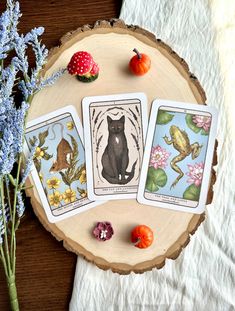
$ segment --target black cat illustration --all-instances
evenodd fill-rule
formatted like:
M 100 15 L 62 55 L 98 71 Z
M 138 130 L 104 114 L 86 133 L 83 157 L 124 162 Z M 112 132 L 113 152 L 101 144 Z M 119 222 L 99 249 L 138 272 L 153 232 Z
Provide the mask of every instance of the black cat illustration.
M 109 183 L 114 184 L 126 184 L 131 181 L 134 176 L 135 172 L 135 168 L 137 161 L 137 159 L 134 163 L 130 172 L 126 172 L 129 162 L 129 150 L 127 145 L 127 141 L 124 130 L 125 124 L 125 117 L 123 116 L 118 120 L 114 120 L 107 116 L 108 130 L 109 134 L 108 139 L 108 143 L 105 149 L 101 160 L 103 168 L 102 175 Z

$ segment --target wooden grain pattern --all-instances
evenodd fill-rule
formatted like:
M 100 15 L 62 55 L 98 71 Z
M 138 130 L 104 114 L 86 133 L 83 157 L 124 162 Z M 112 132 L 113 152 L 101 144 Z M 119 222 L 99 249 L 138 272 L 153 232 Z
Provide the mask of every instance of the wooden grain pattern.
M 149 105 L 154 98 L 169 98 L 175 100 L 196 102 L 203 104 L 206 99 L 205 94 L 196 77 L 191 73 L 185 61 L 181 58 L 168 46 L 147 31 L 135 26 L 126 26 L 121 20 L 97 21 L 94 25 L 86 25 L 63 36 L 61 46 L 52 50 L 48 63 L 45 69 L 45 74 L 50 73 L 59 68 L 65 66 L 73 53 L 79 49 L 87 48 L 97 60 L 104 72 L 95 83 L 81 86 L 74 78 L 66 75 L 54 86 L 41 92 L 34 98 L 32 110 L 29 117 L 32 119 L 61 107 L 68 102 L 73 103 L 81 116 L 81 99 L 89 93 L 89 95 L 98 95 L 105 94 L 107 84 L 110 93 L 143 90 L 148 95 Z M 190 234 L 194 233 L 199 225 L 204 219 L 204 214 L 197 215 L 153 208 L 148 206 L 141 208 L 135 200 L 124 201 L 111 201 L 67 220 L 53 224 L 48 223 L 38 197 L 36 188 L 28 191 L 35 211 L 44 226 L 59 240 L 63 240 L 66 248 L 84 256 L 88 260 L 105 270 L 110 269 L 115 272 L 126 274 L 132 272 L 141 273 L 154 267 L 161 268 L 164 264 L 166 258 L 176 259 L 184 247 L 188 244 Z M 93 222 L 97 221 L 104 216 L 120 230 L 128 234 L 127 223 L 138 222 L 138 216 L 148 224 L 163 230 L 165 235 L 161 238 L 159 229 L 157 241 L 145 252 L 137 250 L 124 243 L 119 239 L 114 238 L 107 243 L 98 246 L 90 235 L 88 229 Z M 124 71 L 120 71 L 133 46 L 137 45 L 144 50 L 152 59 L 152 67 L 158 70 L 158 74 L 153 70 L 142 79 L 133 79 Z M 211 202 L 213 194 L 212 186 L 215 180 L 215 175 L 213 170 L 207 203 Z M 48 100 L 51 104 L 44 107 L 43 111 L 40 107 Z M 108 78 L 108 74 L 115 78 L 114 82 Z M 108 247 L 112 247 L 112 252 L 107 252 Z M 169 245 L 169 236 L 173 236 L 173 238 Z M 111 66 L 115 58 L 115 66 Z M 122 217 L 117 220 L 118 214 Z M 124 218 L 123 215 L 129 212 Z
M 71 295 L 76 261 L 76 255 L 65 250 L 62 244 L 58 242 L 44 229 L 35 216 L 28 201 L 26 202 L 27 210 L 17 235 L 17 268 L 16 274 L 21 310 L 26 311 L 43 310 L 58 311 L 67 310 Z M 58 44 L 59 40 L 63 34 L 84 24 L 95 22 L 98 19 L 106 19 L 119 16 L 121 4 L 122 0 L 61 0 L 51 1 L 39 0 L 35 1 L 25 0 L 20 0 L 23 15 L 20 24 L 20 31 L 25 32 L 36 26 L 44 26 L 46 29 L 43 39 L 44 43 L 50 48 Z M 0 265 L 0 310 L 5 311 L 9 310 L 9 306 L 4 273 Z M 3 3 L 6 1 L 1 1 L 0 6 L 1 12 L 4 8 Z

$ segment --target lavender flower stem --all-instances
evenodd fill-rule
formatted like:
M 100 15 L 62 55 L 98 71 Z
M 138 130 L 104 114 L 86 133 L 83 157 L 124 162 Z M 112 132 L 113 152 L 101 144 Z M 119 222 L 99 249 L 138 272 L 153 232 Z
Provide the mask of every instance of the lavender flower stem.
M 20 190 L 26 190 L 34 188 L 34 186 L 32 185 L 29 186 L 21 187 Z
M 0 258 L 3 264 L 5 273 L 6 275 L 6 277 L 8 277 L 8 273 L 7 275 L 8 270 L 5 257 L 4 252 L 1 244 L 0 248 L 0 252 L 1 252 Z
M 7 278 L 8 288 L 9 293 L 10 297 L 11 309 L 15 311 L 19 311 L 19 305 L 17 296 L 17 292 L 15 278 L 15 274 L 11 273 L 9 277 Z
M 21 168 L 22 156 L 22 152 L 19 156 L 16 179 L 16 185 L 14 191 L 13 211 L 11 236 L 11 249 L 12 267 L 13 273 L 15 273 L 15 259 L 16 261 L 15 254 L 16 249 L 15 237 L 15 222 L 16 212 L 17 196 L 19 180 L 20 172 Z
M 9 273 L 11 272 L 10 261 L 11 263 L 10 258 L 8 242 L 8 236 L 6 220 L 5 214 L 6 216 L 5 209 L 5 202 L 4 191 L 3 178 L 1 178 L 1 187 L 0 185 L 1 191 L 1 205 L 3 212 L 3 217 L 4 233 L 4 244 L 6 256 L 7 270 L 8 274 Z
M 35 27 L 25 35 L 18 32 L 18 23 L 21 15 L 18 1 L 12 0 L 7 0 L 7 6 L 6 11 L 1 14 L 0 19 L 0 93 L 0 201 L 0 260 L 3 264 L 7 281 L 12 310 L 19 310 L 15 278 L 16 254 L 16 231 L 18 227 L 25 208 L 21 192 L 26 188 L 24 184 L 30 169 L 24 164 L 23 157 L 23 150 L 28 110 L 35 94 L 44 87 L 51 85 L 65 72 L 63 68 L 46 79 L 39 75 L 46 61 L 48 51 L 45 45 L 41 44 L 40 37 L 44 31 L 44 27 Z M 32 48 L 35 56 L 35 67 L 30 69 L 27 52 L 29 48 Z M 21 92 L 22 96 L 21 107 L 15 106 L 15 92 L 16 88 Z M 11 175 L 14 163 L 18 163 L 16 178 Z M 21 182 L 19 178 L 23 166 L 25 174 Z M 8 53 L 12 51 L 13 57 Z M 13 199 L 11 196 L 11 188 L 12 189 Z M 28 158 L 29 164 L 32 159 Z M 7 63 L 3 61 L 8 58 Z M 10 64 L 8 61 L 11 58 Z
M 2 78 L 2 73 L 4 65 L 4 60 L 2 59 L 0 63 L 1 69 L 1 76 Z
M 8 176 L 9 180 L 14 187 L 15 187 L 15 180 L 11 174 L 8 174 Z
M 18 228 L 16 223 L 16 226 L 14 228 L 14 233 L 13 246 L 13 250 L 12 265 L 12 272 L 15 276 L 16 257 L 16 235 L 15 237 L 16 228 Z M 18 224 L 18 221 L 17 222 Z
M 20 218 L 19 218 L 16 223 L 15 228 L 15 232 L 17 230 L 20 224 Z
M 5 179 L 5 183 L 7 194 L 7 198 L 8 204 L 10 211 L 10 215 L 12 221 L 12 208 L 10 194 L 9 185 L 7 181 Z M 8 178 L 7 176 L 6 178 Z
M 12 222 L 11 241 L 11 250 L 12 266 L 12 270 L 15 275 L 15 270 L 16 256 L 15 251 L 16 253 L 16 241 L 15 232 L 17 229 L 19 225 L 18 223 L 18 226 L 16 226 L 15 221 L 16 212 L 17 196 L 17 192 L 20 191 L 21 191 L 22 185 L 19 185 L 19 179 L 21 168 L 22 156 L 22 152 L 19 156 L 19 158 L 17 170 L 17 174 L 15 182 L 14 197 L 13 209 L 12 218 Z M 28 110 L 27 112 L 24 120 L 24 132 L 25 132 L 28 114 Z M 27 100 L 28 103 L 31 104 L 34 95 L 30 95 Z M 23 146 L 24 142 L 25 137 L 23 136 L 22 143 Z

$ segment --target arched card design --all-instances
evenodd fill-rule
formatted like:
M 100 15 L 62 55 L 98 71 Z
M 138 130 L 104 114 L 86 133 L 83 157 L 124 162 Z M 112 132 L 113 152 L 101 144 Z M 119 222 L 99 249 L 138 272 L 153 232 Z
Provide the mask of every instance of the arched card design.
M 67 106 L 29 122 L 27 125 L 26 136 L 25 153 L 30 152 L 36 146 L 31 173 L 33 178 L 43 207 L 46 213 L 48 220 L 53 223 L 64 219 L 86 210 L 101 203 L 90 201 L 87 196 L 87 189 L 84 148 L 83 143 L 83 132 L 81 124 L 75 108 L 72 106 Z
M 142 93 L 132 93 L 128 94 L 88 97 L 83 99 L 83 114 L 85 138 L 85 149 L 87 165 L 88 191 L 88 197 L 93 200 L 116 199 L 136 198 L 144 149 L 144 140 L 146 131 L 147 117 L 147 103 L 146 96 Z

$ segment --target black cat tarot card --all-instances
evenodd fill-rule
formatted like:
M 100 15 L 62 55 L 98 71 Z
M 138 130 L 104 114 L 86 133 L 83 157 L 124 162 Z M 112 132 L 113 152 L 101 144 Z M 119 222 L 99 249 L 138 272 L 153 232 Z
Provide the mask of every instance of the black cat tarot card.
M 83 118 L 85 138 L 85 151 L 87 178 L 88 199 L 93 200 L 106 200 L 136 198 L 142 161 L 147 122 L 147 99 L 144 93 L 129 93 L 115 95 L 87 97 L 83 99 L 82 105 L 83 111 Z
M 26 154 L 34 151 L 33 160 L 33 164 L 31 170 L 31 176 L 34 182 L 34 190 L 38 195 L 49 221 L 53 223 L 64 219 L 86 210 L 97 205 L 97 202 L 93 202 L 88 199 L 87 194 L 85 159 L 83 143 L 83 131 L 81 123 L 73 106 L 69 106 L 60 109 L 31 121 L 27 124 L 25 150 Z

